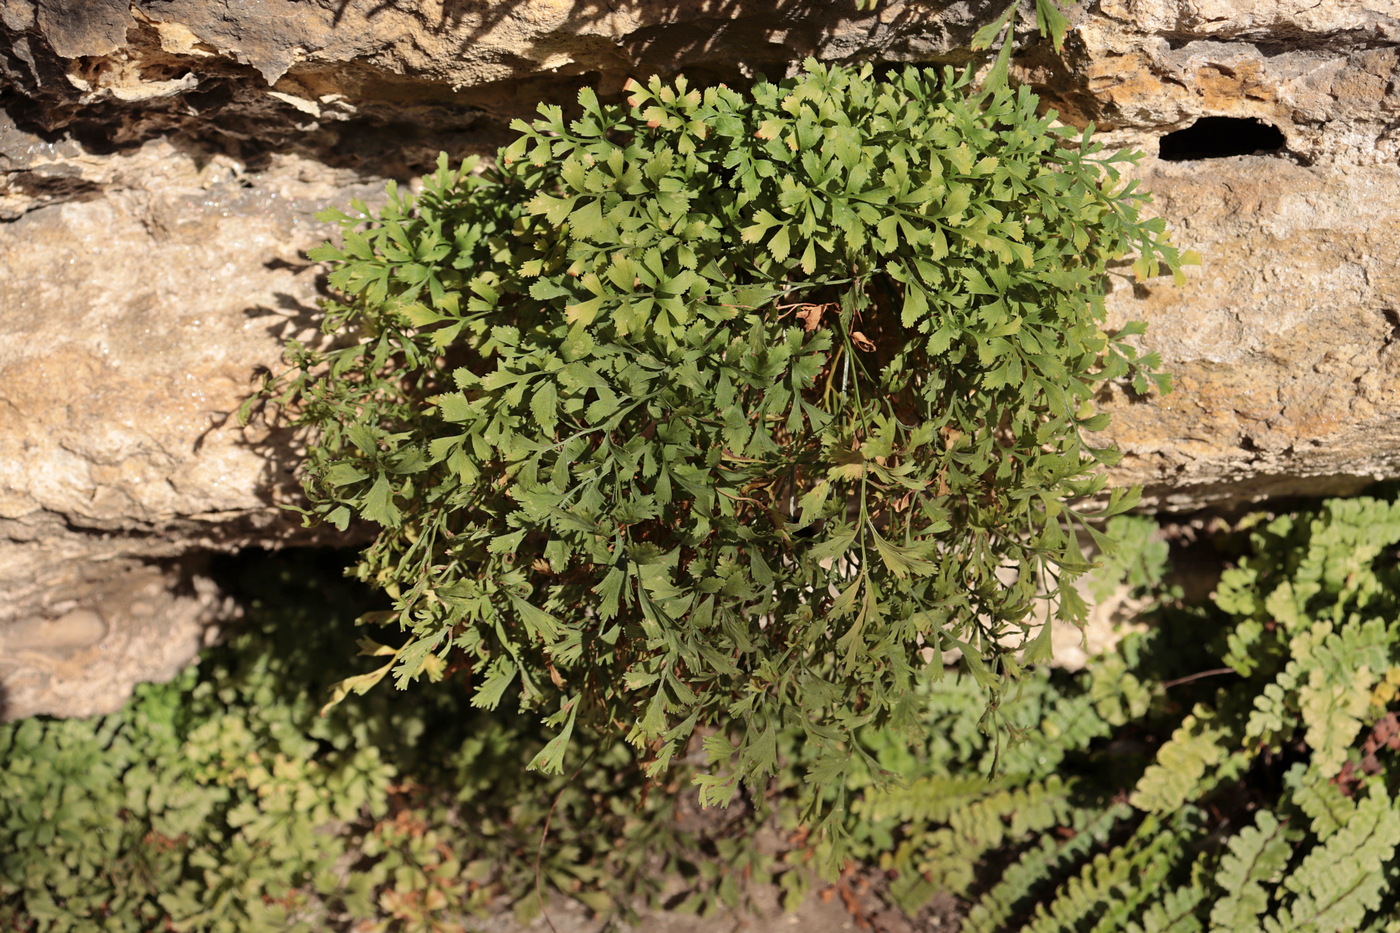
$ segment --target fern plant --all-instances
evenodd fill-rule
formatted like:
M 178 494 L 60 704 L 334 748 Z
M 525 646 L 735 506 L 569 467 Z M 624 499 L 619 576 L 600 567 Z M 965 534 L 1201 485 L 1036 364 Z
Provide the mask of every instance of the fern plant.
M 1144 694 L 1149 701 L 1106 719 L 1111 706 L 1093 706 L 1077 724 L 1100 736 L 1079 759 L 1081 794 L 1075 814 L 1032 836 L 1009 840 L 1023 849 L 986 891 L 973 894 L 966 930 L 1111 931 L 1397 931 L 1396 850 L 1400 843 L 1400 712 L 1395 707 L 1400 688 L 1400 503 L 1381 499 L 1331 500 L 1312 513 L 1246 517 L 1236 529 L 1248 538 L 1246 555 L 1223 575 L 1209 606 L 1166 614 L 1157 632 L 1124 642 L 1118 684 L 1088 685 L 1081 697 Z M 1111 659 L 1101 659 L 1087 675 L 1093 682 L 1113 677 Z M 1198 643 L 1188 651 L 1169 643 L 1174 630 Z M 1032 751 L 1044 746 L 1044 726 L 1026 743 Z M 1183 663 L 1198 670 L 1176 677 Z M 1202 644 L 1200 630 L 1219 634 Z M 1093 838 L 1079 835 L 1093 824 Z
M 1083 437 L 1105 425 L 1091 398 L 1103 381 L 1129 377 L 1140 392 L 1166 381 L 1127 341 L 1140 327 L 1105 333 L 1103 291 L 1110 267 L 1131 257 L 1141 277 L 1184 261 L 1118 169 L 1139 155 L 1103 152 L 1090 135 L 1060 128 L 1029 91 L 995 80 L 979 90 L 968 71 L 842 69 L 808 61 L 797 78 L 736 89 L 631 81 L 626 103 L 607 104 L 585 89 L 572 118 L 547 105 L 490 166 L 442 161 L 417 196 L 392 188 L 382 211 L 335 212 L 344 240 L 312 254 L 332 266 L 325 332 L 352 338 L 329 349 L 291 348 L 296 370 L 270 390 L 308 430 L 307 515 L 343 527 L 357 517 L 380 527 L 357 572 L 392 596 L 403 644 L 367 647 L 382 666 L 344 682 L 336 695 L 365 690 L 391 672 L 398 683 L 460 671 L 481 708 L 508 701 L 541 711 L 555 732 L 532 766 L 558 773 L 577 729 L 620 730 L 659 776 L 702 726 L 708 769 L 697 778 L 705 803 L 725 803 L 778 768 L 777 735 L 795 728 L 813 750 L 809 781 L 839 791 L 820 806 L 837 814 L 850 762 L 864 758 L 857 730 L 915 727 L 912 686 L 932 673 L 927 652 L 956 650 L 989 697 L 988 722 L 995 722 L 1003 683 L 1050 656 L 1037 605 L 1069 623 L 1083 621 L 1081 529 L 1111 545 L 1090 523 L 1132 507 L 1133 493 L 1116 489 L 1093 516 L 1073 503 L 1104 489 L 1096 467 L 1117 457 Z M 980 36 L 987 43 L 1010 24 L 1011 11 Z

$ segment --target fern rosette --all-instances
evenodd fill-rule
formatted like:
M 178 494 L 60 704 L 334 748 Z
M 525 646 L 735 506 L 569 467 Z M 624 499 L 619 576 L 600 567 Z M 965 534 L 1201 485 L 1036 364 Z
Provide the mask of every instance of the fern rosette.
M 1156 362 L 1102 329 L 1107 268 L 1133 252 L 1143 276 L 1181 261 L 1157 222 L 1138 218 L 1143 196 L 1120 184 L 1116 165 L 1136 155 L 1102 153 L 1089 137 L 1060 128 L 1027 89 L 973 89 L 969 75 L 912 68 L 887 75 L 808 63 L 800 76 L 749 91 L 630 82 L 626 104 L 604 104 L 584 90 L 575 119 L 547 105 L 487 171 L 442 162 L 416 199 L 398 195 L 370 221 L 341 214 L 345 243 L 313 254 L 334 265 L 326 330 L 358 334 L 356 344 L 302 355 L 285 396 L 314 431 L 305 473 L 312 514 L 344 526 L 356 514 L 382 526 L 358 571 L 396 599 L 394 616 L 410 637 L 381 670 L 345 682 L 340 691 L 366 688 L 392 670 L 399 680 L 465 669 L 477 704 L 492 708 L 509 696 L 547 711 L 558 731 L 534 765 L 558 772 L 574 728 L 621 728 L 658 774 L 699 727 L 707 727 L 702 799 L 719 803 L 775 770 L 778 731 L 796 726 L 818 752 L 810 779 L 838 788 L 862 727 L 914 725 L 914 682 L 943 668 L 929 658 L 955 648 L 995 703 L 1004 680 L 1050 653 L 1039 602 L 1072 623 L 1086 611 L 1071 582 L 1087 567 L 1077 536 L 1088 517 L 1071 504 L 1103 489 L 1094 467 L 1114 457 L 1083 439 L 1106 421 L 1091 405 L 1098 383 L 1129 375 L 1146 392 Z M 1096 518 L 1129 508 L 1134 497 L 1116 490 Z

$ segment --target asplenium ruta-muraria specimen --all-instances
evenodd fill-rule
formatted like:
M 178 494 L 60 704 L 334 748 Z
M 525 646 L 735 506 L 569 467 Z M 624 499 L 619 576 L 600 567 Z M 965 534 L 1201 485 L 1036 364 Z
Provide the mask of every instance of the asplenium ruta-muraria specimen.
M 281 393 L 311 434 L 303 471 L 311 515 L 344 527 L 356 515 L 380 526 L 358 572 L 394 597 L 402 647 L 373 647 L 386 666 L 341 685 L 364 690 L 391 671 L 399 681 L 457 672 L 485 708 L 509 700 L 541 709 L 558 731 L 533 764 L 557 772 L 576 729 L 621 729 L 658 774 L 699 727 L 707 727 L 702 799 L 721 803 L 774 770 L 778 730 L 799 726 L 818 753 L 810 779 L 838 794 L 858 728 L 914 725 L 913 682 L 942 670 L 928 659 L 952 648 L 989 692 L 992 719 L 1003 682 L 1050 652 L 1032 617 L 1038 602 L 1072 622 L 1086 611 L 1071 582 L 1087 567 L 1076 533 L 1088 517 L 1070 503 L 1103 490 L 1094 468 L 1114 457 L 1082 436 L 1104 425 L 1090 398 L 1103 381 L 1128 376 L 1147 392 L 1156 362 L 1102 329 L 1107 269 L 1132 254 L 1142 276 L 1180 265 L 1159 221 L 1139 218 L 1143 198 L 1115 170 L 1135 154 L 1106 154 L 1084 134 L 1060 128 L 1027 89 L 974 88 L 967 74 L 910 68 L 886 76 L 808 62 L 800 76 L 750 90 L 633 81 L 625 104 L 604 104 L 585 89 L 573 120 L 549 105 L 489 167 L 443 160 L 416 197 L 391 189 L 383 211 L 341 215 L 344 242 L 312 253 L 333 267 L 325 331 L 355 338 L 329 350 L 294 349 L 298 366 Z M 1133 494 L 1114 491 L 1100 517 L 1129 508 Z

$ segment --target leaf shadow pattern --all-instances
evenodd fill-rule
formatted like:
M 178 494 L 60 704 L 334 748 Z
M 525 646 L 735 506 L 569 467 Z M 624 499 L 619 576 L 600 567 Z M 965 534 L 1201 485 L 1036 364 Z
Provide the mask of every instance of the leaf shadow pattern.
M 414 16 L 434 35 L 452 36 L 460 54 L 510 28 L 514 19 L 536 35 L 505 55 L 523 72 L 540 69 L 562 76 L 593 73 L 602 77 L 601 95 L 617 91 L 623 77 L 673 76 L 682 71 L 699 84 L 748 79 L 759 73 L 777 79 L 810 54 L 829 61 L 851 62 L 876 59 L 904 61 L 962 61 L 973 31 L 1003 9 L 1003 0 L 880 0 L 868 5 L 854 0 L 577 0 L 568 6 L 519 0 L 495 3 L 488 0 L 336 0 L 334 22 L 338 25 L 355 16 L 370 22 L 392 13 Z
M 291 365 L 285 356 L 276 368 L 260 367 L 250 374 L 248 397 L 241 411 L 223 413 L 196 443 L 196 450 L 212 431 L 237 430 L 242 420 L 243 445 L 257 454 L 263 465 L 255 487 L 257 495 L 265 504 L 288 512 L 279 524 L 286 531 L 280 543 L 338 546 L 353 546 L 365 543 L 373 536 L 367 529 L 352 525 L 346 533 L 322 522 L 307 525 L 294 518 L 305 495 L 297 469 L 304 456 L 305 430 L 291 425 L 288 412 L 275 399 L 262 396 L 259 388 Z M 314 346 L 334 342 L 319 333 L 323 314 L 318 301 L 330 295 L 324 271 L 317 270 L 315 277 L 316 304 L 286 292 L 274 292 L 274 306 L 256 305 L 242 310 L 246 319 L 263 323 L 265 331 L 284 347 L 295 341 Z M 279 257 L 266 263 L 268 269 L 285 268 L 301 273 L 316 266 L 303 253 L 295 264 Z

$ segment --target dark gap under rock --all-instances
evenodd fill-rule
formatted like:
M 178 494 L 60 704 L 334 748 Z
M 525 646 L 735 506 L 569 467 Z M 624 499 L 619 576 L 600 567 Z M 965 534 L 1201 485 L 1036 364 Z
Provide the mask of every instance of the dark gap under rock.
M 1283 149 L 1286 141 L 1282 131 L 1258 119 L 1216 116 L 1201 117 L 1191 127 L 1168 134 L 1160 139 L 1159 158 L 1165 161 L 1186 161 L 1277 152 Z

